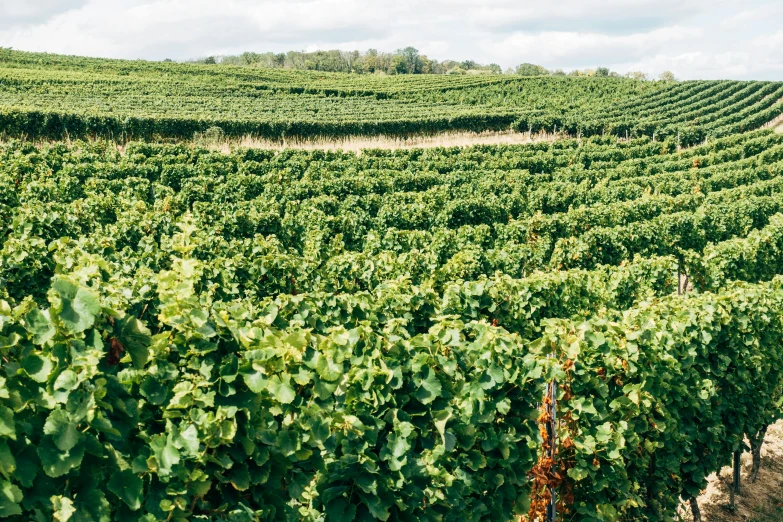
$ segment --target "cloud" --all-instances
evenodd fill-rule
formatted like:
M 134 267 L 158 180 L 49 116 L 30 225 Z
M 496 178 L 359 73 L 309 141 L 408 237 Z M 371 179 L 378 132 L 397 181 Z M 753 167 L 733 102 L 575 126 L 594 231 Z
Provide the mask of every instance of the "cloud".
M 127 58 L 187 58 L 217 53 L 224 49 L 254 50 L 254 46 L 275 44 L 290 49 L 301 49 L 308 40 L 332 42 L 342 39 L 349 35 L 354 39 L 372 38 L 383 32 L 375 30 L 368 23 L 382 25 L 380 16 L 358 1 L 340 2 L 338 8 L 332 10 L 331 2 L 320 0 L 309 2 L 251 2 L 236 0 L 218 2 L 203 0 L 162 0 L 143 2 L 120 0 L 111 3 L 94 1 L 48 18 L 36 25 L 16 27 L 0 33 L 0 43 L 22 49 Z
M 674 41 L 687 41 L 697 39 L 703 34 L 700 28 L 672 27 L 627 35 L 609 35 L 600 33 L 559 32 L 517 33 L 496 42 L 487 43 L 487 52 L 499 54 L 506 53 L 516 57 L 516 62 L 552 63 L 565 63 L 570 67 L 583 67 L 638 60 L 653 52 L 663 44 L 668 44 Z
M 366 49 L 371 47 L 386 51 L 412 45 L 434 59 L 471 59 L 484 63 L 495 62 L 507 67 L 526 61 L 563 69 L 606 66 L 615 70 L 642 69 L 654 74 L 669 69 L 683 78 L 710 77 L 783 78 L 779 23 L 783 8 L 778 0 L 557 0 L 533 3 L 516 0 L 301 0 L 19 0 L 1 0 L 0 5 L 0 45 L 26 50 L 121 58 L 186 59 L 218 54 L 311 49 Z
M 767 3 L 759 5 L 749 2 L 748 9 L 744 9 L 723 19 L 719 26 L 724 29 L 741 29 L 758 28 L 759 25 L 771 21 L 773 24 L 778 25 L 778 21 L 783 14 L 783 5 L 775 3 Z
M 617 0 L 591 1 L 565 0 L 557 2 L 539 3 L 524 5 L 516 1 L 488 3 L 482 5 L 471 13 L 476 25 L 495 31 L 512 32 L 520 31 L 533 32 L 600 32 L 610 34 L 629 34 L 647 31 L 666 26 L 675 25 L 685 18 L 696 15 L 710 8 L 713 3 L 708 0 Z
M 29 0 L 25 1 L 11 0 L 4 1 L 0 5 L 0 29 L 17 26 L 43 22 L 58 14 L 76 9 L 87 3 L 87 0 Z

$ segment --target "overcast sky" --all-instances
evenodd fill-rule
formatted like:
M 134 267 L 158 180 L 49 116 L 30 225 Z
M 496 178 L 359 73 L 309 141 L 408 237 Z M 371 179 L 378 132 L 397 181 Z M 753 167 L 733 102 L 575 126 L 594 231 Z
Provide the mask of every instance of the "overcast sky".
M 374 48 L 388 52 L 411 44 L 431 58 L 496 62 L 504 68 L 530 61 L 551 68 L 570 69 L 603 66 L 619 71 L 640 70 L 656 75 L 670 69 L 681 79 L 783 79 L 783 0 L 389 0 L 218 0 L 0 0 L 0 46 L 23 50 L 133 59 L 189 59 L 211 55 L 271 51 L 330 49 L 359 50 Z

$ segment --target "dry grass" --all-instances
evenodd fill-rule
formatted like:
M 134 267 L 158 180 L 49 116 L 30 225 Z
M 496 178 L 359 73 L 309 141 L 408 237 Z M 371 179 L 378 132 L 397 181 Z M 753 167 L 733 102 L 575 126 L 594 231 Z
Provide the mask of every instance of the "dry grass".
M 775 128 L 775 131 L 779 133 L 783 133 L 783 113 L 763 126 L 763 128 Z M 783 98 L 782 98 L 776 103 L 783 103 Z
M 702 519 L 706 522 L 783 522 L 783 494 L 783 420 L 769 427 L 762 449 L 762 458 L 759 476 L 755 483 L 751 483 L 748 477 L 751 466 L 751 456 L 749 452 L 742 455 L 742 474 L 740 495 L 736 499 L 736 509 L 732 511 L 729 507 L 729 492 L 723 482 L 714 474 L 709 477 L 709 485 L 698 499 L 702 514 Z M 720 472 L 723 477 L 731 479 L 731 467 L 725 467 Z M 684 520 L 691 520 L 690 511 L 685 505 L 682 511 Z
M 778 502 L 774 505 L 764 509 L 762 512 L 752 518 L 750 522 L 783 522 L 783 508 Z
M 527 133 L 505 131 L 501 132 L 454 132 L 442 134 L 404 137 L 388 136 L 355 136 L 338 139 L 330 138 L 275 140 L 261 139 L 247 136 L 239 139 L 205 140 L 198 144 L 210 149 L 227 153 L 238 148 L 255 148 L 279 150 L 292 148 L 310 150 L 338 150 L 359 153 L 364 149 L 382 149 L 389 150 L 419 148 L 452 147 L 463 147 L 475 145 L 506 145 L 527 144 L 535 142 L 556 140 L 560 136 L 549 134 L 531 135 Z

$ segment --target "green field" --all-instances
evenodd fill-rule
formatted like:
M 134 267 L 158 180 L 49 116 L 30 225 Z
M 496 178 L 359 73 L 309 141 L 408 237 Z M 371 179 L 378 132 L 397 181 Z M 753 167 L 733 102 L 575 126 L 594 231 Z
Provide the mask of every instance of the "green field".
M 521 132 L 564 132 L 573 136 L 611 135 L 637 137 L 678 137 L 682 146 L 757 128 L 783 113 L 783 83 L 722 81 L 646 82 L 615 78 L 525 78 L 499 75 L 479 76 L 423 75 L 380 76 L 94 59 L 0 50 L 0 127 L 5 136 L 52 139 L 107 137 L 116 140 L 174 138 L 192 138 L 194 134 L 218 126 L 227 136 L 248 136 L 272 139 L 385 135 L 400 136 L 454 131 L 517 130 Z
M 698 495 L 709 474 L 728 464 L 743 442 L 783 415 L 783 135 L 761 127 L 782 113 L 783 82 L 640 82 L 624 79 L 415 76 L 383 77 L 105 60 L 0 51 L 0 351 L 0 519 L 23 520 L 509 521 L 538 516 L 552 486 L 558 492 L 560 520 L 670 520 L 681 500 Z M 227 154 L 190 144 L 193 133 L 216 125 L 231 136 L 333 136 L 497 129 L 554 130 L 555 123 L 572 137 L 528 144 L 349 152 L 237 148 Z M 541 405 L 548 382 L 557 382 L 557 464 L 550 469 Z

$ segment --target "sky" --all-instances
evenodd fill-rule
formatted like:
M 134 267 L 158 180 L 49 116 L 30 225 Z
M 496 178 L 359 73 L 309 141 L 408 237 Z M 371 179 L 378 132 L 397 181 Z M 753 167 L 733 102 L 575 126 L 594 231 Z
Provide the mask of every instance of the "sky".
M 500 64 L 504 68 L 527 62 L 568 70 L 604 66 L 619 72 L 642 71 L 654 77 L 669 69 L 680 79 L 742 79 L 783 80 L 783 0 L 395 0 L 391 1 L 365 0 L 0 0 L 0 46 L 23 50 L 102 57 L 159 60 L 164 59 L 185 60 L 214 55 L 274 51 L 331 49 L 391 51 L 411 45 L 430 58 Z

